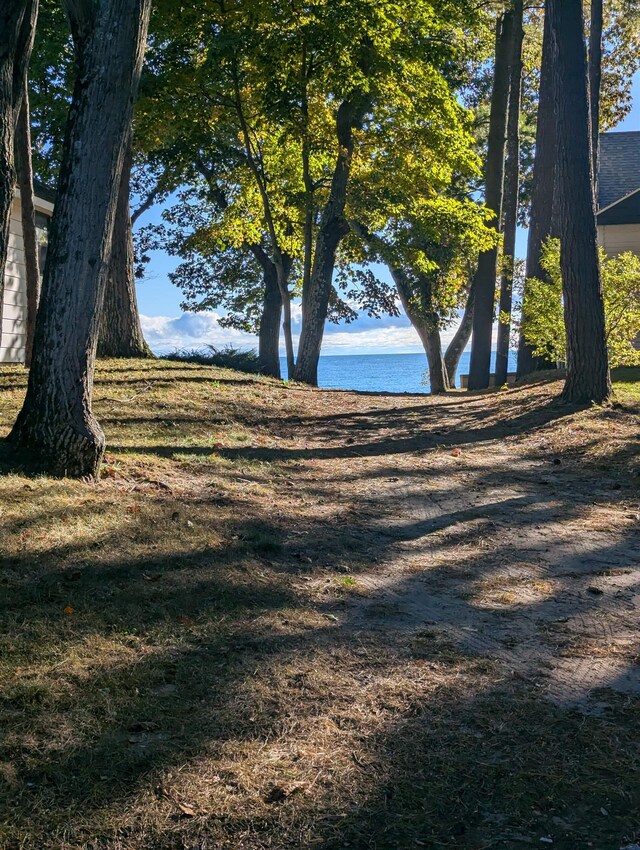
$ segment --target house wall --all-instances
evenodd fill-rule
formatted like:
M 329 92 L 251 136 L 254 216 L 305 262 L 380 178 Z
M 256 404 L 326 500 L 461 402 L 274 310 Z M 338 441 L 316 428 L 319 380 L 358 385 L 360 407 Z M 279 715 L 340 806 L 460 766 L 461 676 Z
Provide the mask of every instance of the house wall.
M 640 224 L 619 224 L 615 225 L 598 225 L 598 241 L 608 255 L 613 256 L 629 251 L 633 252 L 640 255 Z
M 603 247 L 607 255 L 614 256 L 630 251 L 640 256 L 640 224 L 621 224 L 617 225 L 598 225 L 598 244 Z M 640 350 L 640 331 L 634 342 L 635 348 Z
M 21 210 L 19 192 L 16 192 L 11 215 L 7 262 L 5 270 L 5 281 L 4 302 L 2 306 L 2 333 L 0 341 L 0 363 L 24 363 L 26 324 L 26 274 L 21 222 Z M 38 211 L 51 215 L 53 211 L 53 204 L 36 197 L 35 202 Z

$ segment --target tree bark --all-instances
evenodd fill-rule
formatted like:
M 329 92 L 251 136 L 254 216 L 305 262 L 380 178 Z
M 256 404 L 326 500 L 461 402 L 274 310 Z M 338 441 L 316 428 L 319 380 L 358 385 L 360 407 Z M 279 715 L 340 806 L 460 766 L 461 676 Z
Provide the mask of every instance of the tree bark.
M 507 143 L 504 184 L 503 215 L 504 224 L 503 265 L 500 284 L 499 319 L 496 353 L 495 386 L 503 386 L 507 380 L 511 325 L 512 296 L 515 256 L 520 180 L 520 114 L 521 108 L 523 63 L 522 52 L 524 35 L 523 22 L 523 0 L 515 0 L 514 11 L 515 16 L 510 73 L 510 89 L 507 128 Z M 502 322 L 502 316 L 509 316 L 509 321 Z
M 79 477 L 97 477 L 106 439 L 91 409 L 94 368 L 101 309 L 105 291 L 115 214 L 127 139 L 131 127 L 133 104 L 140 76 L 150 10 L 149 0 L 64 0 L 75 43 L 76 77 L 65 138 L 50 245 L 36 327 L 33 356 L 25 402 L 11 435 L 16 445 L 29 451 L 31 459 L 49 473 Z
M 497 231 L 501 231 L 505 155 L 509 96 L 511 55 L 515 17 L 512 9 L 502 15 L 496 28 L 496 49 L 485 177 L 485 203 L 494 215 L 489 225 Z M 496 247 L 480 253 L 475 278 L 475 298 L 473 316 L 473 330 L 469 382 L 469 389 L 474 390 L 489 387 L 498 251 Z
M 565 400 L 575 403 L 604 402 L 610 397 L 611 389 L 606 342 L 605 323 L 597 242 L 596 217 L 592 167 L 587 61 L 582 0 L 547 0 L 556 57 L 555 75 L 557 99 L 557 135 L 558 145 L 557 178 L 559 198 L 561 250 L 560 260 L 563 283 L 564 312 L 567 341 L 567 376 L 563 394 Z
M 0 7 L 0 345 L 2 338 L 2 306 L 4 302 L 4 291 L 5 269 L 7 259 L 11 213 L 16 182 L 15 159 L 15 133 L 26 83 L 28 66 L 35 32 L 39 0 L 2 0 Z
M 542 248 L 545 242 L 554 231 L 554 211 L 557 207 L 556 176 L 557 142 L 556 134 L 555 81 L 555 54 L 548 12 L 545 12 L 535 151 L 525 276 L 525 291 L 528 279 L 534 278 L 543 280 L 547 277 L 541 265 Z M 533 355 L 533 351 L 520 332 L 517 365 L 517 378 L 522 377 L 544 367 L 545 363 Z
M 280 325 L 282 310 L 282 302 L 276 274 L 270 272 L 264 275 L 264 294 L 263 309 L 260 321 L 259 332 L 259 346 L 258 350 L 260 371 L 264 375 L 280 379 L 281 375 L 279 348 Z
M 262 268 L 264 285 L 263 308 L 259 328 L 259 346 L 258 353 L 260 370 L 262 374 L 280 379 L 281 375 L 279 347 L 280 322 L 282 311 L 282 302 L 281 291 L 278 281 L 278 272 L 276 266 L 261 246 L 249 244 L 249 248 Z M 285 255 L 285 268 L 288 276 L 292 264 L 290 259 Z
M 32 356 L 35 324 L 40 295 L 39 247 L 36 228 L 31 147 L 30 116 L 27 81 L 25 77 L 25 87 L 16 132 L 16 158 L 18 185 L 21 201 L 21 220 L 25 260 L 27 307 L 25 345 L 25 367 L 30 367 Z
M 320 219 L 310 280 L 302 306 L 302 327 L 294 376 L 295 380 L 316 386 L 318 364 L 331 291 L 336 253 L 340 242 L 349 231 L 349 224 L 344 215 L 354 144 L 353 129 L 361 119 L 366 110 L 365 102 L 357 103 L 352 100 L 341 103 L 336 116 L 336 129 L 339 151 L 333 175 L 329 198 Z
M 456 376 L 460 359 L 470 339 L 472 330 L 474 301 L 475 297 L 475 280 L 471 280 L 464 311 L 460 324 L 448 346 L 444 356 L 445 365 L 449 387 L 453 389 L 456 385 Z
M 603 34 L 603 0 L 591 0 L 590 17 L 589 50 L 589 95 L 591 122 L 591 148 L 593 168 L 594 194 L 598 204 L 599 156 L 600 104 L 602 72 Z
M 430 390 L 432 394 L 444 394 L 450 388 L 442 350 L 442 343 L 439 326 L 439 318 L 435 310 L 423 312 L 420 308 L 416 308 L 413 303 L 413 293 L 404 273 L 401 269 L 391 267 L 390 271 L 395 283 L 404 310 L 418 334 L 426 354 L 428 366 Z M 425 286 L 429 291 L 424 293 L 430 301 L 430 285 L 425 280 Z
M 124 159 L 116 209 L 109 266 L 109 272 L 101 317 L 97 353 L 98 357 L 131 358 L 149 358 L 154 356 L 144 338 L 137 305 L 132 221 L 130 209 L 130 181 L 132 162 L 131 140 L 128 140 Z

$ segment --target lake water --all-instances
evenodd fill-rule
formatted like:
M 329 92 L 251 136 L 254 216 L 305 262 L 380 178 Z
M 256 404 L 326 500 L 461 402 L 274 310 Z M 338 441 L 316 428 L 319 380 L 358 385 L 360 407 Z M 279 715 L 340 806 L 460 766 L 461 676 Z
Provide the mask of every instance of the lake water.
M 424 393 L 430 391 L 426 377 L 426 359 L 424 354 L 410 353 L 410 354 L 326 355 L 320 356 L 318 379 L 319 386 L 328 389 L 346 389 L 375 392 L 391 392 Z M 461 358 L 455 385 L 460 386 L 459 374 L 468 374 L 470 353 L 465 351 Z M 509 371 L 515 371 L 516 356 L 514 351 L 510 356 Z M 281 357 L 281 366 L 283 379 L 287 376 L 286 361 Z

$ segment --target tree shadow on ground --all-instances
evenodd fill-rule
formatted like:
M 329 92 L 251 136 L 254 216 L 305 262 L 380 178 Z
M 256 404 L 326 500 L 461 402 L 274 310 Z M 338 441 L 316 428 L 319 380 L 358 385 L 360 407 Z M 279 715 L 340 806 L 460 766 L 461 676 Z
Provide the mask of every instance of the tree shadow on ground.
M 4 733 L 0 759 L 7 847 L 161 850 L 295 848 L 404 850 L 413 847 L 509 850 L 548 839 L 561 849 L 619 847 L 638 838 L 638 699 L 624 693 L 637 666 L 638 527 L 624 518 L 636 482 L 617 466 L 599 469 L 564 456 L 557 466 L 542 447 L 518 448 L 517 462 L 493 452 L 505 439 L 545 429 L 568 414 L 556 406 L 523 412 L 515 401 L 507 416 L 443 403 L 461 422 L 436 434 L 443 411 L 413 405 L 357 415 L 367 436 L 352 446 L 325 446 L 325 427 L 353 437 L 353 418 L 309 417 L 303 430 L 320 445 L 274 447 L 266 457 L 244 449 L 219 451 L 231 464 L 215 473 L 231 495 L 222 509 L 202 490 L 139 496 L 108 481 L 98 487 L 47 483 L 66 504 L 34 503 L 25 520 L 1 520 L 5 550 L 0 557 L 2 654 L 14 660 L 14 675 L 0 702 Z M 257 457 L 275 466 L 251 473 L 266 495 L 249 498 L 233 487 L 245 474 L 242 463 Z M 135 449 L 169 458 L 211 450 L 187 445 Z M 26 507 L 35 494 L 18 478 L 4 495 Z M 601 529 L 586 522 L 604 501 Z M 489 454 L 476 457 L 471 450 L 489 446 Z M 300 462 L 291 486 L 290 461 Z

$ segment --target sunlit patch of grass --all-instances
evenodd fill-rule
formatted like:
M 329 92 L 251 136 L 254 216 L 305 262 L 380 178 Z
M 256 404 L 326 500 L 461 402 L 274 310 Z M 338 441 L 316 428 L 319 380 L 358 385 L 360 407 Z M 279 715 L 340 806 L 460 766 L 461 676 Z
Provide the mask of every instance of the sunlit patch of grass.
M 633 404 L 640 407 L 640 367 L 621 367 L 612 371 L 612 379 L 616 399 L 625 404 Z

